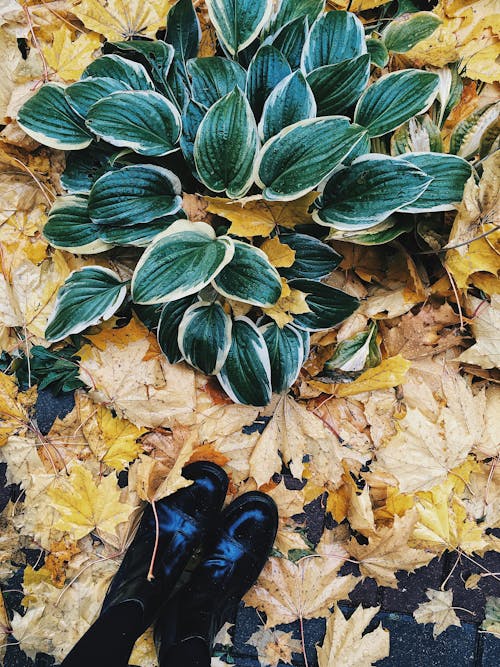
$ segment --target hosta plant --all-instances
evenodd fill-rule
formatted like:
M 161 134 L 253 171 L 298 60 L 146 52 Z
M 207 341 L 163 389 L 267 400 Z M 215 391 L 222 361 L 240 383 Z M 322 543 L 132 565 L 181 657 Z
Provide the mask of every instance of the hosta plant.
M 136 247 L 137 261 L 132 280 L 124 283 L 112 270 L 92 265 L 73 273 L 62 288 L 45 334 L 48 341 L 57 341 L 110 317 L 128 297 L 157 329 L 160 346 L 171 363 L 183 360 L 205 373 L 216 375 L 229 395 L 237 402 L 259 405 L 269 403 L 272 392 L 285 392 L 294 382 L 309 351 L 309 333 L 334 327 L 357 309 L 358 300 L 323 281 L 342 259 L 325 241 L 346 235 L 361 243 L 387 242 L 410 228 L 415 213 L 449 210 L 459 201 L 472 169 L 462 157 L 440 153 L 439 128 L 457 99 L 458 82 L 451 74 L 409 69 L 379 75 L 390 51 L 403 52 L 436 29 L 436 18 L 423 12 L 397 20 L 381 33 L 366 33 L 357 16 L 347 11 L 326 11 L 320 0 L 229 0 L 205 0 L 219 43 L 216 56 L 197 57 L 201 31 L 191 0 L 179 0 L 169 12 L 165 36 L 155 41 L 137 40 L 104 44 L 104 54 L 87 67 L 78 82 L 68 86 L 48 82 L 20 109 L 18 122 L 27 133 L 47 146 L 68 151 L 62 184 L 67 192 L 52 207 L 44 233 L 51 245 L 77 254 L 98 254 L 120 246 Z M 209 221 L 189 221 L 182 209 L 182 192 L 202 193 L 217 216 Z M 258 215 L 252 232 L 252 212 L 266 209 L 272 225 L 263 229 Z M 228 226 L 237 211 L 246 212 L 246 226 Z M 276 249 L 284 250 L 287 258 L 276 260 Z

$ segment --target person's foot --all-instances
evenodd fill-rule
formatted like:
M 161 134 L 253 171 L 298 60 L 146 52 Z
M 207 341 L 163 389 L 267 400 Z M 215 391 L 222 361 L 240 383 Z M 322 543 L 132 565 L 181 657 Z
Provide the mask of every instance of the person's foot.
M 156 523 L 152 506 L 147 506 L 136 534 L 106 594 L 100 616 L 64 660 L 61 667 L 120 667 L 128 664 L 128 658 L 136 640 L 152 622 L 160 606 L 170 595 L 194 551 L 212 530 L 223 504 L 227 492 L 228 480 L 226 473 L 218 466 L 210 462 L 201 461 L 185 466 L 182 475 L 194 483 L 155 503 L 159 527 L 158 543 L 153 568 L 153 578 L 148 582 L 148 574 L 155 550 L 156 534 Z
M 195 570 L 190 580 L 165 606 L 158 617 L 155 628 L 155 638 L 160 664 L 164 667 L 178 667 L 182 664 L 197 667 L 208 667 L 214 638 L 220 628 L 236 609 L 239 602 L 256 580 L 270 554 L 277 530 L 278 516 L 276 505 L 270 497 L 260 492 L 249 492 L 239 497 L 222 512 L 217 533 L 205 549 L 203 560 Z

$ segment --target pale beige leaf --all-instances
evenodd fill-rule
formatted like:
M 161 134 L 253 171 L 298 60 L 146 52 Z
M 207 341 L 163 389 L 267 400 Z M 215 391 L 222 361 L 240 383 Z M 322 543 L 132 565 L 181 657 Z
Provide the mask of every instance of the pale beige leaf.
M 273 630 L 263 627 L 254 632 L 245 644 L 256 647 L 258 659 L 263 667 L 277 667 L 278 663 L 292 665 L 292 653 L 302 653 L 301 641 L 292 638 L 292 632 L 285 632 L 278 630 Z
M 461 627 L 461 623 L 453 608 L 453 590 L 439 590 L 427 589 L 426 594 L 429 601 L 419 604 L 413 615 L 416 621 L 421 624 L 433 623 L 433 635 L 435 639 L 450 626 L 456 626 Z

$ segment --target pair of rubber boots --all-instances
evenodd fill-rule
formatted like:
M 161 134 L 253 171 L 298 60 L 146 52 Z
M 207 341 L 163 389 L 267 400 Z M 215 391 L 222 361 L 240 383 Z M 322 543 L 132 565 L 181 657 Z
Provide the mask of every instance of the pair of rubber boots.
M 220 467 L 210 462 L 202 461 L 185 466 L 183 476 L 194 483 L 156 503 L 159 533 L 152 579 L 147 578 L 157 538 L 156 522 L 152 506 L 147 506 L 137 532 L 109 588 L 99 617 L 63 661 L 61 667 L 123 667 L 127 665 L 135 641 L 151 624 L 155 622 L 155 641 L 160 667 L 209 667 L 214 637 L 225 621 L 234 613 L 239 602 L 257 578 L 271 552 L 277 530 L 278 518 L 276 505 L 270 497 L 258 491 L 245 493 L 222 510 L 228 486 L 227 474 Z M 202 548 L 200 560 L 187 582 L 179 588 L 179 581 L 191 558 L 201 544 Z

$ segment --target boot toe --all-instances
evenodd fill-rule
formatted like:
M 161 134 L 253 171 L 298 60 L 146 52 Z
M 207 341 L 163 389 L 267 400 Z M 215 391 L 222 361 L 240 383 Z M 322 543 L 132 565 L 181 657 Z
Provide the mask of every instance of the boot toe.
M 190 516 L 211 518 L 219 511 L 223 504 L 227 491 L 229 481 L 227 475 L 221 467 L 209 461 L 200 461 L 188 465 L 184 468 L 182 473 L 185 478 L 193 481 L 193 484 L 178 491 L 170 497 L 170 504 L 174 505 Z
M 257 491 L 244 494 L 235 500 L 228 508 L 223 517 L 222 524 L 225 534 L 238 542 L 249 552 L 267 556 L 271 550 L 275 539 L 278 523 L 278 511 L 275 503 L 270 497 L 263 493 Z

